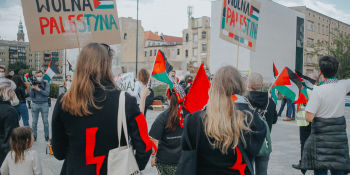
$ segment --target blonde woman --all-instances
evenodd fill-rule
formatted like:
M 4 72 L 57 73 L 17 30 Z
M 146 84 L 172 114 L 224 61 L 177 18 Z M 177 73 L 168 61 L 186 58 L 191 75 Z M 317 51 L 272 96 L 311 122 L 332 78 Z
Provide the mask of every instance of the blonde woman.
M 0 149 L 0 165 L 1 165 L 10 149 L 10 145 L 9 143 L 10 139 L 10 135 L 13 129 L 19 126 L 18 121 L 18 115 L 15 109 L 11 104 L 12 103 L 16 103 L 13 101 L 18 101 L 18 100 L 15 93 L 16 86 L 14 82 L 8 79 L 4 78 L 0 78 Z
M 118 147 L 118 137 L 117 119 L 120 91 L 114 83 L 111 67 L 112 63 L 113 52 L 107 44 L 91 43 L 83 48 L 79 56 L 77 66 L 74 75 L 74 79 L 71 86 L 66 93 L 58 99 L 52 117 L 52 146 L 54 155 L 57 159 L 65 161 L 61 171 L 61 175 L 74 175 L 79 174 L 90 175 L 94 174 L 107 175 L 107 163 L 109 150 Z M 125 105 L 128 134 L 135 150 L 135 157 L 140 170 L 144 169 L 149 159 L 153 142 L 149 139 L 146 121 L 137 104 L 135 98 L 128 94 L 125 94 Z M 120 146 L 125 146 L 126 142 L 122 138 Z M 140 100 L 146 100 L 143 95 Z
M 251 166 L 248 169 L 248 164 L 251 165 L 251 161 L 258 154 L 266 134 L 266 129 L 264 124 L 250 108 L 247 101 L 242 95 L 246 89 L 239 71 L 231 66 L 220 68 L 214 76 L 209 93 L 209 98 L 207 110 L 198 112 L 186 118 L 182 143 L 182 151 L 192 150 L 189 148 L 197 148 L 197 162 L 196 173 L 202 175 L 210 175 L 214 174 L 227 175 L 253 174 Z M 197 135 L 198 130 L 199 134 Z

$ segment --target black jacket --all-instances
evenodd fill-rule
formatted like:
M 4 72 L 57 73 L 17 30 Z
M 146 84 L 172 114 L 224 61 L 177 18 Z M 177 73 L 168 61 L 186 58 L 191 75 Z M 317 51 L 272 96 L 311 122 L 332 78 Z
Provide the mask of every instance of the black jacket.
M 249 101 L 253 107 L 262 111 L 264 111 L 266 108 L 267 107 L 267 111 L 265 115 L 267 123 L 268 123 L 270 130 L 272 130 L 272 124 L 275 124 L 277 121 L 278 115 L 277 117 L 276 105 L 272 99 L 268 97 L 268 93 L 266 92 L 250 91 L 247 97 Z M 269 104 L 268 108 L 267 105 L 267 104 Z M 269 103 L 268 101 L 269 99 Z
M 18 115 L 15 109 L 11 106 L 9 102 L 5 102 L 0 99 L 0 165 L 1 165 L 10 149 L 9 141 L 10 139 L 10 135 L 13 129 L 19 126 L 18 119 Z
M 19 100 L 20 103 L 26 103 L 26 98 L 30 95 L 26 93 L 26 88 L 24 87 L 17 87 L 15 91 L 16 95 Z
M 301 162 L 301 169 L 314 170 L 325 170 L 323 169 L 339 170 L 347 172 L 350 172 L 350 164 L 349 153 L 348 140 L 346 130 L 346 121 L 344 117 L 334 118 L 321 118 L 315 117 L 312 123 L 311 128 L 311 134 L 308 138 L 305 143 L 303 154 Z
M 228 154 L 222 154 L 220 150 L 214 148 L 209 142 L 204 130 L 202 119 L 205 114 L 202 110 L 191 115 L 186 118 L 185 123 L 183 134 L 182 143 L 182 150 L 190 150 L 190 147 L 195 148 L 196 146 L 196 142 L 197 128 L 201 126 L 200 136 L 198 148 L 197 153 L 197 174 L 202 175 L 211 175 L 215 174 L 226 175 L 240 175 L 239 171 L 228 168 L 234 166 L 237 158 L 236 152 L 232 149 L 228 149 Z M 244 133 L 244 137 L 247 144 L 245 148 L 249 160 L 252 161 L 259 152 L 262 144 L 265 138 L 266 132 L 266 127 L 264 123 L 259 119 L 257 114 L 250 110 L 247 104 L 236 104 L 236 107 L 240 110 L 244 111 L 246 110 L 254 114 L 252 119 L 248 114 L 249 120 L 253 120 L 250 126 L 252 132 L 248 133 Z M 186 141 L 186 136 L 190 140 L 191 144 L 190 146 Z M 249 172 L 248 168 L 245 168 L 245 173 L 249 175 Z M 213 142 L 212 138 L 210 138 L 212 143 Z M 246 163 L 244 160 L 242 163 Z
M 100 172 L 100 175 L 107 175 L 107 166 L 108 154 L 110 150 L 118 147 L 117 126 L 117 119 L 119 100 L 120 91 L 113 88 L 111 84 L 107 85 L 109 90 L 104 90 L 96 86 L 94 96 L 96 100 L 96 105 L 102 107 L 102 109 L 95 109 L 90 106 L 91 115 L 82 117 L 74 116 L 62 110 L 61 97 L 57 101 L 52 118 L 52 143 L 54 155 L 58 160 L 65 160 L 64 164 L 61 171 L 61 175 L 74 175 L 78 174 L 91 175 L 96 175 L 96 164 L 87 165 L 86 156 L 86 145 L 87 147 L 86 130 L 93 128 L 97 128 L 97 131 L 95 135 L 94 152 L 94 156 L 105 156 Z M 146 148 L 146 144 L 142 141 L 135 118 L 141 114 L 135 98 L 126 93 L 126 112 L 128 131 L 131 141 L 133 147 L 136 151 L 135 157 L 141 171 L 144 169 L 150 157 L 151 151 L 145 152 Z M 124 134 L 122 134 L 121 147 L 126 145 Z

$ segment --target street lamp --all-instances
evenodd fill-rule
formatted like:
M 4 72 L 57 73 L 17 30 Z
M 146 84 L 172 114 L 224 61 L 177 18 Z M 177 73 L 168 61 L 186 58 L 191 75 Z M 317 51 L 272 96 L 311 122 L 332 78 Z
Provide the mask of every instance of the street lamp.
M 137 22 L 136 29 L 136 74 L 134 75 L 137 75 L 138 69 L 138 31 L 139 31 L 138 29 L 139 25 L 138 27 L 139 14 L 138 16 L 139 10 L 139 0 L 137 0 L 137 19 L 136 24 Z

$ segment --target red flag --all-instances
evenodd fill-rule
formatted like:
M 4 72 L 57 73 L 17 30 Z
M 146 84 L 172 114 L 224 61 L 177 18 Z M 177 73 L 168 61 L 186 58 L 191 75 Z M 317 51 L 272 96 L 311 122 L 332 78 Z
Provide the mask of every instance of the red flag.
M 273 69 L 274 77 L 276 78 L 279 74 L 279 73 L 274 63 L 273 64 Z
M 209 94 L 208 94 L 210 87 L 210 82 L 208 78 L 204 69 L 204 63 L 202 63 L 198 71 L 190 90 L 189 91 L 184 104 L 185 109 L 192 113 L 203 109 L 207 103 L 209 98 Z

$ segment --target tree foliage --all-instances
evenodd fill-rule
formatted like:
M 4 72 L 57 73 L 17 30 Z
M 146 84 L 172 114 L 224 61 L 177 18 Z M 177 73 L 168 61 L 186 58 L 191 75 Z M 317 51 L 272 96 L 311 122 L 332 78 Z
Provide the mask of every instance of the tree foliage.
M 332 39 L 330 41 L 332 42 L 324 41 L 319 41 L 312 45 L 312 51 L 306 52 L 321 58 L 322 56 L 329 55 L 334 57 L 338 59 L 339 63 L 339 68 L 337 76 L 340 79 L 346 79 L 350 78 L 350 34 L 347 34 L 343 32 L 336 31 L 334 34 L 331 34 Z
M 25 63 L 21 62 L 16 62 L 12 64 L 9 64 L 9 70 L 14 70 L 15 73 L 18 74 L 20 70 L 24 69 L 28 69 L 28 67 Z

